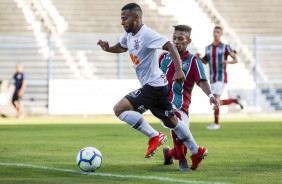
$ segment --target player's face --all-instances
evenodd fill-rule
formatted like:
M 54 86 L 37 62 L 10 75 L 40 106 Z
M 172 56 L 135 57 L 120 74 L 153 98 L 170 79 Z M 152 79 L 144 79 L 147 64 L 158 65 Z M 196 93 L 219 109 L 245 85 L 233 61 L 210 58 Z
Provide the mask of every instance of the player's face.
M 22 72 L 23 71 L 23 67 L 21 65 L 17 65 L 16 68 L 17 73 L 18 72 Z
M 189 33 L 183 32 L 185 31 L 174 31 L 173 34 L 173 43 L 176 47 L 180 55 L 186 53 L 187 47 L 188 45 L 191 41 Z
M 222 36 L 222 30 L 220 29 L 214 29 L 213 34 L 214 39 L 215 41 L 219 41 L 221 36 Z
M 134 31 L 137 24 L 135 18 L 135 17 L 131 12 L 130 14 L 129 10 L 125 10 L 121 11 L 121 24 L 124 28 L 124 30 L 128 33 L 132 32 Z

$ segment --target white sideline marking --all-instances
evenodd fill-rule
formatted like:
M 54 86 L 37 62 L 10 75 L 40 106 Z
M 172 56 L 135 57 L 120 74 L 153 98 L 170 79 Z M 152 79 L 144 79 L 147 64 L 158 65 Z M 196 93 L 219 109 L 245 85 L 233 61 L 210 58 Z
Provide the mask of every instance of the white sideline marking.
M 14 163 L 4 163 L 0 162 L 0 165 L 5 166 L 13 166 L 31 168 L 47 170 L 64 172 L 71 173 L 81 174 L 98 176 L 109 177 L 125 178 L 130 179 L 136 179 L 152 180 L 156 180 L 168 182 L 179 183 L 185 183 L 204 184 L 226 184 L 224 183 L 214 182 L 210 182 L 196 181 L 190 180 L 176 179 L 164 177 L 151 176 L 147 176 L 129 175 L 114 174 L 108 173 L 101 173 L 85 172 L 76 170 L 68 169 L 55 168 L 51 167 L 43 166 L 39 166 L 30 164 Z

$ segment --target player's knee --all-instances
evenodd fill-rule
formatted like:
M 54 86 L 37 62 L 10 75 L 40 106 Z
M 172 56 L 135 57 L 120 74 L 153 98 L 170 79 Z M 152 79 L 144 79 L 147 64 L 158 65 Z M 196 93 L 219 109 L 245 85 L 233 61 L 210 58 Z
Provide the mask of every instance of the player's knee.
M 133 110 L 133 108 L 129 101 L 126 99 L 124 98 L 118 102 L 113 108 L 113 110 L 116 116 L 118 117 L 122 112 L 126 111 Z
M 165 126 L 169 128 L 175 128 L 177 124 L 177 118 L 178 117 L 175 116 L 171 117 L 172 118 L 162 120 Z
M 126 111 L 126 108 L 121 104 L 123 103 L 117 103 L 113 108 L 113 110 L 116 116 L 119 117 L 122 112 Z
M 118 104 L 116 104 L 113 108 L 114 113 L 117 117 L 123 112 L 121 112 Z

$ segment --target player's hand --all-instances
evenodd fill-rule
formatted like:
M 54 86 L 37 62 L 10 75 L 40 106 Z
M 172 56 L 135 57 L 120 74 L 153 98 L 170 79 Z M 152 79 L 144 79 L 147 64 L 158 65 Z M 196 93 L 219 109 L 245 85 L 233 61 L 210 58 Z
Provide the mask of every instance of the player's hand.
M 196 53 L 195 55 L 199 58 L 201 58 L 201 57 L 200 53 Z
M 22 93 L 23 95 L 22 91 L 19 91 L 18 94 L 19 97 L 22 97 Z
M 183 73 L 182 69 L 178 69 L 180 70 L 175 71 L 175 73 L 173 77 L 173 81 L 180 82 L 184 82 L 186 77 L 185 76 L 184 71 Z
M 97 44 L 98 46 L 99 44 L 104 51 L 108 51 L 109 47 L 109 43 L 106 41 L 99 40 Z
M 216 98 L 215 97 L 211 97 L 210 100 L 210 104 L 213 105 L 213 110 L 216 109 L 218 109 L 220 105 Z

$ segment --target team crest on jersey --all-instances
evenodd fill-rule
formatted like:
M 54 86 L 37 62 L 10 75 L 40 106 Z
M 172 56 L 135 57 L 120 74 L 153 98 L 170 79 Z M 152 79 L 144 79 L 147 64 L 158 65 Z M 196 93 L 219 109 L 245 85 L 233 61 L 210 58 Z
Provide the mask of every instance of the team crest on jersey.
M 171 56 L 169 55 L 165 55 L 165 59 L 170 60 L 171 60 Z
M 182 63 L 182 68 L 188 68 L 190 64 L 185 62 Z
M 142 93 L 141 92 L 140 90 L 136 90 L 132 92 L 127 95 L 134 97 L 132 98 L 135 98 Z
M 140 41 L 138 40 L 134 40 L 135 44 L 134 45 L 135 50 L 138 50 L 139 49 L 139 45 Z
M 218 52 L 218 54 L 222 54 L 224 52 L 223 49 L 219 49 Z
M 22 74 L 17 74 L 16 78 L 18 79 L 22 79 Z

